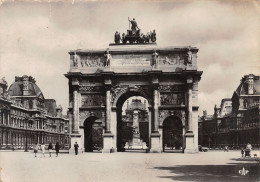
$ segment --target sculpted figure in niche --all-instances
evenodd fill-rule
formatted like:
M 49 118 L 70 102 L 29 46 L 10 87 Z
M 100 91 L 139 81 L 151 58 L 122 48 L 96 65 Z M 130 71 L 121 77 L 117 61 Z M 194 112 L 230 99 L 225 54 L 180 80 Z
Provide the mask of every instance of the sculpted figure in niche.
M 105 55 L 104 55 L 106 58 L 105 67 L 108 67 L 110 64 L 110 62 L 112 58 L 111 54 L 109 53 L 109 49 L 107 49 L 107 51 Z
M 155 67 L 157 67 L 159 62 L 159 54 L 155 51 L 157 50 L 154 50 L 153 57 L 153 63 Z

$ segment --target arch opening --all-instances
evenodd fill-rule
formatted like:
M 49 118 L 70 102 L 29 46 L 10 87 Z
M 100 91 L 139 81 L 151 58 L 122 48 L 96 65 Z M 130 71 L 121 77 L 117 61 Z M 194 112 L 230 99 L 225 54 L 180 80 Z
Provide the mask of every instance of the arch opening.
M 137 92 L 127 92 L 121 96 L 118 100 L 116 105 L 117 107 L 117 152 L 130 151 L 134 151 L 138 150 L 141 151 L 145 151 L 149 146 L 150 141 L 149 140 L 150 130 L 151 132 L 150 125 L 150 120 L 148 108 L 150 104 L 144 96 Z
M 175 116 L 170 116 L 166 118 L 163 123 L 163 143 L 162 141 L 163 152 L 183 152 L 183 144 L 184 140 L 183 131 L 183 127 L 181 119 Z
M 103 127 L 102 127 L 99 125 L 94 123 L 99 119 L 97 117 L 93 116 L 92 116 L 88 118 L 84 121 L 84 146 L 85 152 L 88 152 L 101 151 L 101 150 L 103 147 L 103 140 L 102 136 L 103 132 Z

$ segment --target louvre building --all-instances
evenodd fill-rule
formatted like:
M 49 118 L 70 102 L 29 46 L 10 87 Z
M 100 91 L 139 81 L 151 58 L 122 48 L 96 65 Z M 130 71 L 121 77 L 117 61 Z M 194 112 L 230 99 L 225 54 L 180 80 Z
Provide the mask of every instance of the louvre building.
M 237 88 L 234 92 L 232 98 L 226 98 L 222 100 L 220 107 L 215 106 L 213 115 L 207 115 L 207 111 L 204 111 L 203 115 L 200 119 L 199 124 L 199 144 L 205 146 L 212 148 L 223 148 L 224 146 L 228 146 L 235 149 L 244 148 L 248 142 L 255 148 L 260 148 L 260 84 L 260 80 L 258 76 L 250 74 L 244 76 L 241 81 Z
M 50 142 L 54 143 L 59 142 L 62 147 L 68 147 L 69 141 L 69 121 L 67 117 L 62 114 L 62 107 L 56 105 L 56 101 L 53 99 L 45 99 L 41 89 L 36 85 L 36 81 L 33 77 L 25 75 L 21 77 L 15 77 L 15 82 L 11 84 L 9 88 L 7 83 L 4 78 L 0 82 L 0 150 L 9 149 L 15 150 L 18 149 L 32 148 L 35 143 L 46 144 Z

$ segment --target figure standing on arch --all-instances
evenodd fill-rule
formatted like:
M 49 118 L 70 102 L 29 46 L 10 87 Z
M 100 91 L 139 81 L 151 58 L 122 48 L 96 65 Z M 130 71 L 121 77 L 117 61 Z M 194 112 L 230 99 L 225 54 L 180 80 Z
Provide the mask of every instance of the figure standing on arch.
M 109 53 L 109 49 L 107 49 L 107 51 L 105 55 L 104 55 L 106 58 L 105 67 L 106 67 L 110 66 L 110 62 L 112 58 L 111 54 Z
M 132 19 L 134 20 L 130 20 L 128 16 L 128 19 L 132 26 L 131 25 L 131 29 L 134 35 L 136 32 L 138 28 L 139 30 L 136 20 L 135 22 L 135 18 Z
M 156 50 L 154 50 L 153 57 L 153 64 L 155 68 L 157 68 L 159 64 L 159 55 Z

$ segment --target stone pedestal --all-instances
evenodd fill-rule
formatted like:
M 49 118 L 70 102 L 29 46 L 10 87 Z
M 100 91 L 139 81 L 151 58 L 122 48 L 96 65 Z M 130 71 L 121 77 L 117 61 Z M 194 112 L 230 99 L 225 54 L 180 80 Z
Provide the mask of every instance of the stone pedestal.
M 111 153 L 115 151 L 115 150 L 117 150 L 112 147 L 113 135 L 114 134 L 109 133 L 105 133 L 104 135 L 103 133 L 103 146 L 102 153 Z
M 184 151 L 184 153 L 196 153 L 196 149 L 194 143 L 194 134 L 191 132 L 189 132 L 185 134 L 186 142 L 186 147 Z
M 160 142 L 160 134 L 158 133 L 152 133 L 151 136 L 151 147 L 150 152 L 155 153 L 160 153 L 162 152 L 162 148 Z
M 71 143 L 71 148 L 69 150 L 69 154 L 74 154 L 75 156 L 75 152 L 74 147 L 75 142 L 77 142 L 79 146 L 78 151 L 78 155 L 83 153 L 84 151 L 84 147 L 81 143 L 81 135 L 79 134 L 71 134 L 71 141 L 70 139 Z

